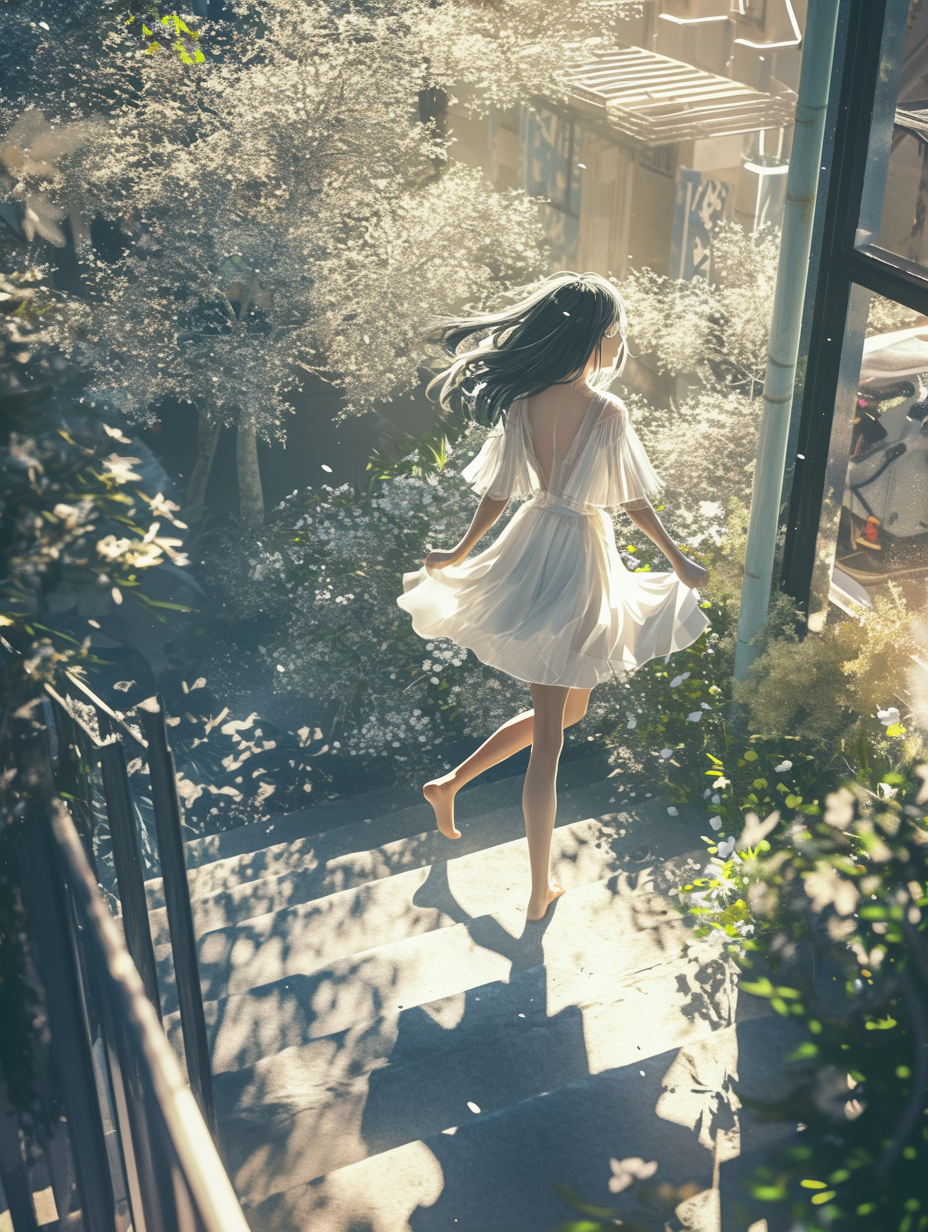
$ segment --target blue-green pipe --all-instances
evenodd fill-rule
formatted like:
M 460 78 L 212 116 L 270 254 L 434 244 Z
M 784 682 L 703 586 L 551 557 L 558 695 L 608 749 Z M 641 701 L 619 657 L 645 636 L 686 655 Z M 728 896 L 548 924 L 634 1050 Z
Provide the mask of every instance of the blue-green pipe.
M 803 46 L 794 135 L 787 179 L 787 194 L 773 312 L 746 553 L 734 671 L 736 680 L 744 680 L 760 648 L 754 642 L 767 619 L 780 513 L 782 489 L 817 190 L 840 0 L 810 0 Z

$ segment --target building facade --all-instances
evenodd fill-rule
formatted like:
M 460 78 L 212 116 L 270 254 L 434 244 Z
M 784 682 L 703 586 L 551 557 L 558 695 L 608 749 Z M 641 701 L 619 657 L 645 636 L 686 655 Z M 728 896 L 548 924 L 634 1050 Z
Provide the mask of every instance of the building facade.
M 477 118 L 469 113 L 465 93 L 448 107 L 447 126 L 454 141 L 452 157 L 485 169 L 499 188 L 521 188 L 546 202 L 539 208 L 552 249 L 552 268 L 592 269 L 621 279 L 629 268 L 644 268 L 686 279 L 708 275 L 711 228 L 718 219 L 735 219 L 751 230 L 766 223 L 777 224 L 782 215 L 805 5 L 797 0 L 647 0 L 639 17 L 622 23 L 620 53 L 572 66 L 568 102 L 534 99 L 532 105 Z

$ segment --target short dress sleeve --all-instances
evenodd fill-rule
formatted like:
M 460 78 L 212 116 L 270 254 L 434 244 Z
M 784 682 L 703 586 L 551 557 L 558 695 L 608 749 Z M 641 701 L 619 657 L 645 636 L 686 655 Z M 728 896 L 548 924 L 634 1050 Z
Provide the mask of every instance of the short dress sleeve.
M 599 439 L 591 442 L 584 459 L 584 476 L 575 475 L 571 478 L 584 488 L 582 499 L 592 504 L 608 508 L 622 507 L 628 509 L 643 508 L 660 495 L 664 484 L 652 466 L 623 404 L 616 402 L 617 410 L 601 420 L 593 431 Z
M 462 469 L 461 475 L 479 496 L 486 495 L 495 500 L 519 499 L 530 494 L 535 486 L 528 462 L 523 434 L 522 405 L 520 400 L 511 407 L 503 423 L 495 427 L 474 459 Z

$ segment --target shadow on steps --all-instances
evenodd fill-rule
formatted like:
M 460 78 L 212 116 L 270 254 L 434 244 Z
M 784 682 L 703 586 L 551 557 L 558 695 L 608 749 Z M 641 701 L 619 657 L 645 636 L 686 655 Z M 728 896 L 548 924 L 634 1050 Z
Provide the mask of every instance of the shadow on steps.
M 254 1232 L 290 1232 L 311 1227 L 314 1232 L 457 1232 L 546 1232 L 572 1215 L 552 1187 L 558 1181 L 569 1184 L 590 1203 L 617 1208 L 626 1219 L 637 1214 L 628 1194 L 615 1196 L 609 1192 L 610 1162 L 636 1156 L 658 1163 L 654 1184 L 712 1189 L 713 1142 L 720 1136 L 727 1145 L 721 1166 L 722 1229 L 740 1232 L 771 1212 L 752 1203 L 743 1185 L 756 1163 L 768 1160 L 773 1150 L 793 1138 L 789 1127 L 763 1124 L 754 1112 L 733 1107 L 732 1092 L 736 1085 L 770 1096 L 784 1081 L 783 1057 L 797 1040 L 794 1027 L 765 1016 L 741 1022 L 681 1048 L 579 1079 L 491 1113 L 467 1111 L 443 1132 L 372 1157 L 309 1184 L 273 1195 L 247 1212 Z

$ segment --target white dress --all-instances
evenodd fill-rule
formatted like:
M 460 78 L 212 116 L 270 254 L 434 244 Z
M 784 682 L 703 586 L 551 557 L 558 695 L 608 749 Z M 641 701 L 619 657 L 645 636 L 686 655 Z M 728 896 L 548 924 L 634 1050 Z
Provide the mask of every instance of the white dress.
M 608 508 L 640 505 L 662 487 L 620 401 L 609 394 L 596 393 L 563 459 L 554 461 L 550 486 L 546 486 L 535 452 L 524 400 L 517 400 L 462 474 L 476 493 L 500 500 L 527 498 L 492 546 L 454 566 L 405 574 L 398 604 L 412 615 L 414 631 L 425 639 L 446 638 L 473 651 L 481 661 L 527 683 L 589 688 L 613 677 L 621 678 L 654 657 L 668 655 L 691 644 L 708 625 L 697 592 L 684 586 L 673 572 L 629 572 L 620 561 Z

